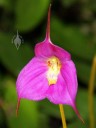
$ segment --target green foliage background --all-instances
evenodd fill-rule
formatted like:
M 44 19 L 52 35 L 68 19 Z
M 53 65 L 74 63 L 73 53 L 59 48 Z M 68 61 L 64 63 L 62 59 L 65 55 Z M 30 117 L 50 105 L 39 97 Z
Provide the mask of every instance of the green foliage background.
M 42 101 L 38 102 L 30 101 L 22 99 L 18 118 L 15 114 L 17 100 L 16 87 L 15 83 L 18 74 L 23 67 L 34 55 L 34 45 L 38 42 L 44 40 L 46 27 L 48 7 L 51 1 L 52 5 L 51 26 L 51 38 L 54 43 L 69 51 L 72 55 L 72 58 L 76 65 L 77 69 L 79 85 L 79 88 L 77 96 L 77 107 L 85 121 L 85 125 L 83 125 L 77 117 L 74 112 L 70 106 L 65 106 L 65 112 L 68 128 L 88 128 L 89 124 L 88 98 L 88 85 L 90 74 L 91 66 L 93 58 L 96 53 L 96 0 L 77 0 L 79 1 L 73 0 L 41 0 L 0 0 L 0 128 L 41 128 L 39 127 L 48 128 L 61 128 L 62 126 L 60 115 L 59 108 L 58 106 L 51 103 L 46 99 Z M 12 40 L 17 30 L 18 30 L 24 41 L 18 51 L 14 44 L 12 44 Z M 96 107 L 96 93 L 94 93 L 94 108 Z M 94 116 L 96 114 L 96 109 L 94 109 Z

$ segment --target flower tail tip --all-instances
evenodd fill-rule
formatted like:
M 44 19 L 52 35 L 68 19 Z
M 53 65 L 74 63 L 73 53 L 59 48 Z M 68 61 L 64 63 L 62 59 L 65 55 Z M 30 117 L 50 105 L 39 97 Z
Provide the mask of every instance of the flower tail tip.
M 19 108 L 20 104 L 20 100 L 22 99 L 18 98 L 16 110 L 16 118 L 18 115 Z
M 48 14 L 47 22 L 46 35 L 46 39 L 49 40 L 50 40 L 50 21 L 51 9 L 51 4 L 49 5 Z
M 80 119 L 83 124 L 85 124 L 85 122 L 83 118 L 82 117 L 79 112 L 77 113 L 76 113 L 79 119 Z
M 76 107 L 74 108 L 73 108 L 78 117 L 81 121 L 84 125 L 85 123 L 85 122 L 79 112 Z

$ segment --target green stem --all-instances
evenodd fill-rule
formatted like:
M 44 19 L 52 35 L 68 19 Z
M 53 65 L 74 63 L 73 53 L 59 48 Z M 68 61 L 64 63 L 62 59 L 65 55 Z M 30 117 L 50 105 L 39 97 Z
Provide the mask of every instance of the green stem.
M 63 106 L 62 104 L 59 104 L 60 111 L 62 120 L 63 128 L 67 128 L 65 117 Z
M 96 66 L 96 55 L 93 60 L 91 71 L 89 83 L 89 96 L 88 94 L 89 98 L 89 118 L 90 124 L 90 128 L 95 128 L 95 124 L 94 113 L 94 87 L 95 83 L 94 85 L 95 78 Z

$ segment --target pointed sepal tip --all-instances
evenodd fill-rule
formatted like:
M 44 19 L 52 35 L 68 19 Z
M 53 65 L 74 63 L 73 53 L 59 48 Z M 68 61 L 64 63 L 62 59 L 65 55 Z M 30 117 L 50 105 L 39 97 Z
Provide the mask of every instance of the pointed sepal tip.
M 46 39 L 49 40 L 50 38 L 50 21 L 51 9 L 51 4 L 49 5 L 48 14 L 47 24 L 46 33 Z
M 16 117 L 18 116 L 19 106 L 20 108 L 20 103 L 21 99 L 19 98 L 18 98 L 16 110 Z
M 78 117 L 84 125 L 85 123 L 85 122 L 77 109 L 76 106 L 74 107 L 73 108 Z

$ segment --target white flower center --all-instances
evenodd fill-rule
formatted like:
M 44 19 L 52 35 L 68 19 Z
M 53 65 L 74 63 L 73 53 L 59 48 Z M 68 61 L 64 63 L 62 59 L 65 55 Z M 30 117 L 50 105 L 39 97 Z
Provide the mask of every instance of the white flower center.
M 61 64 L 59 59 L 56 57 L 54 56 L 52 57 L 47 60 L 48 68 L 47 74 L 47 78 L 49 85 L 56 84 L 58 77 L 59 72 L 60 73 Z

